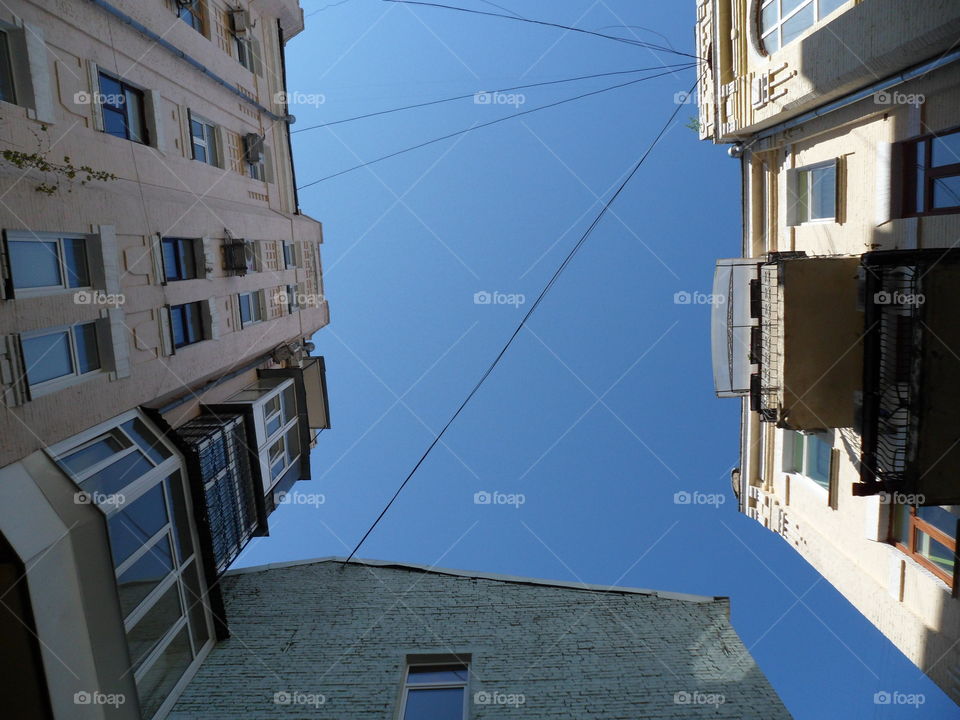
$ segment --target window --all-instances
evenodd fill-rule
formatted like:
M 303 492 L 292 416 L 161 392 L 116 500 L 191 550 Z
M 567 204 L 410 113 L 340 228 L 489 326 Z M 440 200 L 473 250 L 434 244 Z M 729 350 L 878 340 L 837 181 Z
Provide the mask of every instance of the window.
M 260 267 L 259 249 L 255 241 L 249 241 L 244 244 L 244 254 L 246 266 L 246 270 L 249 272 L 259 271 Z
M 241 327 L 245 327 L 249 325 L 263 321 L 265 314 L 265 301 L 263 291 L 256 291 L 238 295 L 238 299 Z
M 144 144 L 148 142 L 145 120 L 143 91 L 127 84 L 100 71 L 99 76 L 100 93 L 98 99 L 103 120 L 104 131 L 111 135 Z
M 194 523 L 188 513 L 189 503 L 181 461 L 161 435 L 136 410 L 49 449 L 54 460 L 106 516 L 110 548 L 126 638 L 143 717 L 152 717 L 166 700 L 173 687 L 211 643 L 211 618 L 203 599 Z
M 262 155 L 258 161 L 247 161 L 247 175 L 251 178 L 265 182 L 266 178 L 264 160 Z
M 901 207 L 900 215 L 906 217 L 930 214 L 960 213 L 960 129 L 938 135 L 934 134 L 898 144 L 903 171 Z
M 198 301 L 170 307 L 171 331 L 175 348 L 179 348 L 188 345 L 193 344 L 205 339 L 203 324 L 203 302 Z
M 25 370 L 31 393 L 46 389 L 55 389 L 68 380 L 99 371 L 101 367 L 100 349 L 95 321 L 69 326 L 21 334 L 20 339 Z
M 461 663 L 448 664 L 410 664 L 407 668 L 404 686 L 401 720 L 463 720 L 466 716 L 468 678 L 469 674 L 468 665 Z
M 197 267 L 197 255 L 199 251 L 200 242 L 194 239 L 164 237 L 161 242 L 164 273 L 166 282 L 198 278 Z
M 286 296 L 288 313 L 291 314 L 299 310 L 299 294 L 298 285 L 286 285 Z
M 177 7 L 177 11 L 178 17 L 199 33 L 205 34 L 204 21 L 204 0 L 175 0 Z
M 784 431 L 783 471 L 787 473 L 799 473 L 809 478 L 822 487 L 829 491 L 831 470 L 832 442 L 828 442 L 819 435 L 811 434 L 806 435 L 792 430 Z
M 296 248 L 294 244 L 289 242 L 284 242 L 283 245 L 285 268 L 297 267 L 296 252 Z
M 833 160 L 827 162 L 795 169 L 788 174 L 788 225 L 795 225 L 816 221 L 832 221 L 836 219 L 837 209 L 837 162 Z
M 958 521 L 960 517 L 950 512 L 947 508 L 938 506 L 916 506 L 900 504 L 895 506 L 892 516 L 892 541 L 895 546 L 912 557 L 924 567 L 932 572 L 952 588 L 954 584 L 954 574 L 956 557 Z
M 244 37 L 235 34 L 233 39 L 238 62 L 251 72 L 255 72 L 256 67 L 253 46 L 250 40 Z
M 847 0 L 760 0 L 757 4 L 759 30 L 762 49 L 768 54 L 775 52 L 797 38 L 806 30 L 817 22 L 824 19 L 847 2 Z
M 0 99 L 4 102 L 13 103 L 17 102 L 14 78 L 12 58 L 10 51 L 10 43 L 8 33 L 0 29 Z
M 190 113 L 190 119 L 193 159 L 215 166 L 220 166 L 219 151 L 216 136 L 216 126 L 209 122 Z
M 19 296 L 42 295 L 91 286 L 87 253 L 87 238 L 82 235 L 65 235 L 53 233 L 42 233 L 6 231 L 5 235 L 12 285 L 15 294 Z

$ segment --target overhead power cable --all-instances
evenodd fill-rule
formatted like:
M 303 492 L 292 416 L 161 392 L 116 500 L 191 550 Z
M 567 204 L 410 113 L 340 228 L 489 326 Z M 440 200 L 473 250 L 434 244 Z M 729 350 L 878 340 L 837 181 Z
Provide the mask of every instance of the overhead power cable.
M 301 128 L 291 131 L 292 134 L 387 114 L 451 102 L 474 97 L 481 94 L 503 93 L 517 90 L 572 82 L 603 77 L 631 74 L 653 70 L 686 68 L 690 67 L 690 63 L 679 63 L 668 65 L 660 65 L 630 70 L 605 72 L 562 79 L 496 89 L 460 95 L 443 99 L 424 102 L 360 115 Z
M 476 130 L 509 120 L 518 118 L 535 112 L 578 100 L 659 77 L 674 72 L 672 69 L 658 74 L 652 75 L 622 83 L 561 100 L 507 116 L 459 130 L 380 157 L 354 166 L 300 186 L 296 189 L 301 190 L 354 171 L 409 152 Z M 681 69 L 689 69 L 692 65 Z
M 346 566 L 385 515 L 394 502 L 440 440 L 497 366 L 546 295 L 603 218 L 609 209 L 641 167 L 668 130 L 683 106 L 678 104 L 675 109 L 649 146 L 627 176 L 608 200 L 564 259 L 523 317 L 500 351 L 472 389 L 427 448 L 386 505 L 342 564 Z M 695 82 L 688 94 L 692 94 L 697 84 Z
M 382 1 L 405 5 L 413 5 L 450 10 L 477 15 L 508 19 L 518 22 L 522 22 L 561 29 L 568 31 L 594 36 L 663 52 L 671 53 L 700 60 L 698 56 L 662 46 L 642 41 L 564 25 L 556 23 L 511 15 L 491 12 L 417 0 L 384 0 Z

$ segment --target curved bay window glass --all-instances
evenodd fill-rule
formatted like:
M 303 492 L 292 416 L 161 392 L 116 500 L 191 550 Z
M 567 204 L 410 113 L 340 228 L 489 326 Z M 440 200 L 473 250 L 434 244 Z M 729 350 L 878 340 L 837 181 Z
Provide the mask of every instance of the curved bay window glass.
M 76 482 L 88 501 L 97 505 L 106 516 L 118 596 L 126 634 L 132 672 L 136 681 L 144 719 L 156 717 L 179 681 L 211 644 L 211 617 L 202 599 L 196 532 L 189 516 L 189 498 L 181 457 L 136 410 L 49 449 L 55 461 Z
M 847 0 L 760 0 L 756 3 L 761 47 L 768 54 L 772 54 L 797 38 L 813 25 L 822 20 L 847 3 Z

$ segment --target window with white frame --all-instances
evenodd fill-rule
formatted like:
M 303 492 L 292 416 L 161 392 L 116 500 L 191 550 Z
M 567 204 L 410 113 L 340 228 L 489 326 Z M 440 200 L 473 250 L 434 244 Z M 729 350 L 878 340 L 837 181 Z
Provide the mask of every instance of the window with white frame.
M 215 124 L 200 117 L 190 113 L 190 122 L 193 159 L 215 166 L 220 166 L 220 153 L 217 143 L 217 129 Z
M 144 91 L 101 71 L 99 71 L 99 93 L 97 97 L 103 122 L 103 130 L 108 134 L 143 144 L 148 144 Z
M 53 391 L 73 382 L 78 378 L 99 372 L 102 368 L 101 345 L 98 335 L 97 321 L 27 332 L 20 334 L 20 344 L 27 383 L 32 397 Z
M 198 543 L 182 461 L 173 448 L 139 412 L 133 411 L 48 449 L 55 461 L 80 487 L 78 501 L 95 503 L 105 514 L 125 634 L 143 718 L 159 716 L 173 701 L 169 694 L 184 675 L 197 667 L 201 654 L 212 645 L 212 616 L 203 599 L 203 577 L 197 553 Z
M 469 669 L 467 663 L 453 662 L 427 664 L 409 663 L 406 669 L 404 683 L 400 720 L 464 720 L 467 716 Z
M 788 190 L 787 197 L 789 205 L 787 214 L 788 224 L 793 226 L 816 221 L 827 222 L 836 220 L 838 207 L 837 160 L 825 162 L 794 169 L 788 172 Z
M 10 45 L 10 38 L 8 33 L 5 29 L 0 29 L 0 101 L 16 104 L 17 100 L 17 95 L 14 77 L 14 69 Z
M 22 231 L 5 231 L 4 236 L 11 283 L 14 296 L 27 297 L 33 295 L 48 295 L 63 291 L 91 287 L 86 235 Z
M 246 327 L 249 325 L 261 322 L 265 319 L 265 293 L 261 290 L 250 292 L 238 294 L 239 315 L 241 327 Z
M 297 249 L 293 242 L 283 241 L 283 249 L 285 268 L 290 268 L 297 267 L 298 264 L 297 259 Z
M 807 29 L 833 13 L 848 2 L 848 0 L 755 0 L 758 27 L 762 50 L 769 54 L 775 52 L 801 36 Z
M 290 314 L 299 311 L 300 307 L 299 303 L 300 299 L 300 294 L 299 285 L 286 285 L 286 298 L 288 314 Z
M 783 438 L 783 471 L 787 473 L 798 473 L 803 475 L 829 491 L 830 485 L 832 449 L 832 443 L 819 434 L 805 434 L 790 430 L 785 430 Z

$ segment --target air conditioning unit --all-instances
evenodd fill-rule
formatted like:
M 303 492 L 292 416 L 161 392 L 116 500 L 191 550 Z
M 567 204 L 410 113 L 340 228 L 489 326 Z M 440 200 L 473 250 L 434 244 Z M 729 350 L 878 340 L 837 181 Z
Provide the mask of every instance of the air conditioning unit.
M 256 21 L 252 19 L 249 11 L 242 9 L 234 9 L 229 11 L 232 31 L 237 34 L 245 33 L 255 27 Z
M 256 133 L 249 133 L 244 136 L 244 155 L 247 161 L 253 163 L 258 163 L 263 159 L 264 143 L 264 137 Z

